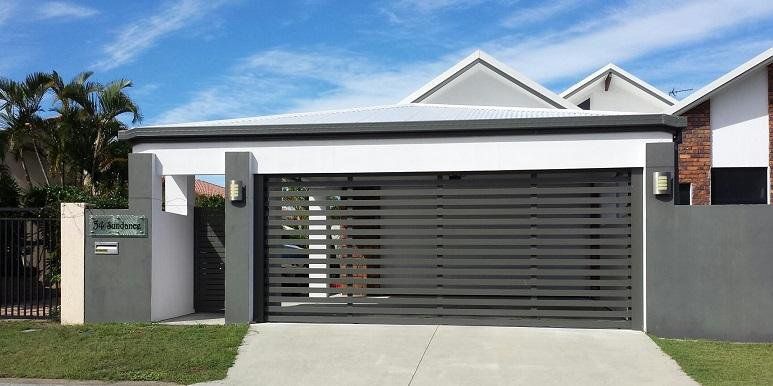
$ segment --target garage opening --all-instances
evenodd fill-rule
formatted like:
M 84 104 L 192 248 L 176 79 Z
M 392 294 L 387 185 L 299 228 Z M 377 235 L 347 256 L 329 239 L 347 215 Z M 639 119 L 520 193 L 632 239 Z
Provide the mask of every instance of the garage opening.
M 533 171 L 529 172 L 264 176 L 266 283 L 267 321 L 296 322 L 458 324 L 576 327 L 632 328 L 632 221 L 632 191 L 630 170 Z

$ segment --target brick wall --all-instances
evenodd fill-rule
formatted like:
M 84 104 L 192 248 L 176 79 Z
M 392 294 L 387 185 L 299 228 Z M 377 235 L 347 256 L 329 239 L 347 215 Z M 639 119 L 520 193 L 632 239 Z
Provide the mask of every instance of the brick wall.
M 771 194 L 770 203 L 773 204 L 773 64 L 768 66 L 768 104 L 769 126 L 769 169 L 771 189 L 770 188 Z
M 687 119 L 687 126 L 682 133 L 682 142 L 678 148 L 679 183 L 692 183 L 692 205 L 710 205 L 710 177 L 712 153 L 712 135 L 710 123 L 710 101 L 706 101 L 683 114 Z M 773 133 L 770 140 L 773 141 Z

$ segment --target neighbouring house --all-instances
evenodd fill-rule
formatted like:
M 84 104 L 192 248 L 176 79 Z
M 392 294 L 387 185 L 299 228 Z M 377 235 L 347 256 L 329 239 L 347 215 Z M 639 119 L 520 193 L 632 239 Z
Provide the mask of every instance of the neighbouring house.
M 767 168 L 768 141 L 771 125 L 763 126 L 757 101 L 770 55 L 740 68 L 680 103 L 615 65 L 608 65 L 559 95 L 478 50 L 395 105 L 138 127 L 120 132 L 119 139 L 131 143 L 129 210 L 89 210 L 82 221 L 106 221 L 121 213 L 151 230 L 145 235 L 81 234 L 85 252 L 63 257 L 65 264 L 83 273 L 82 290 L 69 293 L 79 307 L 63 306 L 63 321 L 75 323 L 109 321 L 151 321 L 167 319 L 218 305 L 227 322 L 293 322 L 463 324 L 636 329 L 666 336 L 751 340 L 773 340 L 773 297 L 761 295 L 772 293 L 773 205 L 732 205 L 746 200 L 746 188 L 711 193 L 727 205 L 683 206 L 679 184 L 692 182 L 692 203 L 706 199 L 696 191 L 733 174 L 720 168 Z M 216 218 L 197 218 L 192 208 L 195 175 L 223 175 L 228 182 L 225 211 Z M 701 182 L 683 177 L 707 172 L 706 167 L 715 168 L 712 178 Z M 89 247 L 107 242 L 114 256 L 101 256 Z M 711 99 L 712 109 L 696 120 L 691 114 Z M 694 154 L 710 164 L 699 167 L 683 163 Z M 763 88 L 768 97 L 768 71 Z M 111 272 L 121 272 L 121 280 L 115 280 Z M 737 150 L 754 145 L 747 154 Z
M 224 187 L 215 184 L 210 182 L 199 179 L 194 179 L 194 191 L 196 196 L 214 196 L 225 197 L 224 191 Z
M 769 204 L 772 184 L 770 169 L 773 165 L 773 62 L 773 47 L 720 77 L 678 103 L 666 109 L 666 113 L 687 118 L 687 127 L 682 132 L 679 148 L 679 177 L 680 203 L 697 205 L 720 204 Z

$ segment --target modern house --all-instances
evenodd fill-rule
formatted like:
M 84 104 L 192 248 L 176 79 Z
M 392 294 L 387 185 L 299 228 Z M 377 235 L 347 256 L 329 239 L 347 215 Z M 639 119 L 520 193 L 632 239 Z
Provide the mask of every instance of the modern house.
M 760 230 L 773 226 L 773 209 L 769 206 L 678 207 L 680 177 L 696 169 L 682 165 L 683 152 L 706 155 L 701 149 L 678 144 L 695 131 L 692 110 L 737 89 L 757 95 L 761 76 L 740 75 L 768 70 L 769 56 L 717 85 L 679 103 L 616 65 L 605 66 L 559 96 L 479 50 L 394 105 L 132 128 L 119 134 L 120 139 L 131 143 L 129 210 L 88 210 L 82 215 L 89 224 L 115 214 L 148 227 L 145 236 L 127 238 L 92 231 L 84 236 L 85 254 L 64 259 L 83 268 L 81 307 L 69 321 L 157 321 L 194 312 L 198 294 L 220 299 L 227 322 L 427 323 L 626 328 L 656 332 L 665 336 L 699 336 L 754 340 L 772 337 L 773 298 L 765 296 L 753 302 L 736 302 L 752 293 L 771 293 L 773 282 L 759 279 L 759 272 L 772 272 L 773 260 L 763 258 L 773 244 Z M 228 185 L 222 235 L 206 235 L 208 257 L 199 253 L 192 208 L 194 175 L 223 174 Z M 712 102 L 711 122 L 732 127 L 726 102 Z M 206 270 L 212 251 L 225 262 L 224 270 Z M 724 167 L 724 145 L 715 145 L 713 165 Z M 194 290 L 212 284 L 220 293 Z M 758 166 L 751 159 L 732 166 Z

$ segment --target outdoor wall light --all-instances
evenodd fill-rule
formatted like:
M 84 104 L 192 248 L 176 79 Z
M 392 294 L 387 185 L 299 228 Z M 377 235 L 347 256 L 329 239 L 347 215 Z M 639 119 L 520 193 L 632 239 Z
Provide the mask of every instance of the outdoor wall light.
M 240 202 L 244 200 L 244 188 L 242 180 L 230 180 L 229 185 L 229 200 L 232 202 Z
M 672 194 L 673 189 L 672 176 L 672 172 L 653 172 L 653 195 L 668 195 Z

